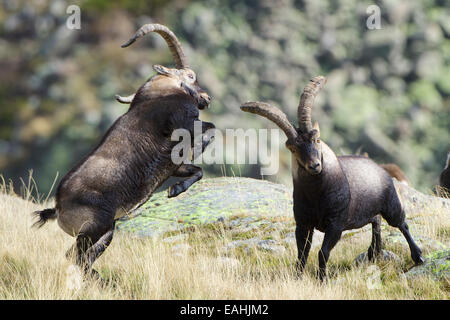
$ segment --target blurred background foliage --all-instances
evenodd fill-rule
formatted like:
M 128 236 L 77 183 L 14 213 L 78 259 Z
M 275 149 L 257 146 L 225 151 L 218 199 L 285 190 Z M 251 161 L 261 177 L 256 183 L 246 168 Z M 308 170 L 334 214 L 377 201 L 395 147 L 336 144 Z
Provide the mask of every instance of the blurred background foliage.
M 119 48 L 142 24 L 156 22 L 169 26 L 181 40 L 190 64 L 196 72 L 200 83 L 214 98 L 210 110 L 201 113 L 201 119 L 214 122 L 219 129 L 234 128 L 276 128 L 263 118 L 241 113 L 239 107 L 242 102 L 253 100 L 270 102 L 282 108 L 294 123 L 300 93 L 311 77 L 322 74 L 329 80 L 316 102 L 312 118 L 320 122 L 322 138 L 339 154 L 353 154 L 360 148 L 379 163 L 395 162 L 404 170 L 414 186 L 423 191 L 431 191 L 444 165 L 447 151 L 450 147 L 450 3 L 446 0 L 386 0 L 380 1 L 270 0 L 207 0 L 197 1 L 175 0 L 97 0 L 75 1 L 53 0 L 2 0 L 0 10 L 0 173 L 16 182 L 32 169 L 41 192 L 48 192 L 57 171 L 62 176 L 81 158 L 95 146 L 107 129 L 128 107 L 113 100 L 116 93 L 127 95 L 135 91 L 152 73 L 152 64 L 174 65 L 164 40 L 157 35 L 149 36 L 127 49 Z M 237 175 L 259 177 L 259 166 L 205 165 L 206 176 Z M 280 134 L 280 169 L 278 175 L 263 177 L 290 185 L 290 155 L 283 145 L 285 137 Z M 81 7 L 81 30 L 70 30 L 66 27 L 67 7 L 73 3 Z M 382 14 L 380 31 L 366 28 L 367 7 L 373 4 L 379 5 Z

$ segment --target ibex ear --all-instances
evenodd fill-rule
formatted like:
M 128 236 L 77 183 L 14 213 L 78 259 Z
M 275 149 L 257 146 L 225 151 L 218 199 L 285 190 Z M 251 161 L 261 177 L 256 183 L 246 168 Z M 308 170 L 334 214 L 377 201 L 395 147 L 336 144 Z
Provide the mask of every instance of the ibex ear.
M 318 136 L 320 136 L 320 132 L 319 123 L 316 121 L 313 126 L 313 129 L 317 130 L 318 134 Z
M 177 69 L 173 69 L 167 68 L 161 65 L 153 65 L 153 68 L 158 74 L 170 76 L 170 75 L 175 76 L 177 76 Z

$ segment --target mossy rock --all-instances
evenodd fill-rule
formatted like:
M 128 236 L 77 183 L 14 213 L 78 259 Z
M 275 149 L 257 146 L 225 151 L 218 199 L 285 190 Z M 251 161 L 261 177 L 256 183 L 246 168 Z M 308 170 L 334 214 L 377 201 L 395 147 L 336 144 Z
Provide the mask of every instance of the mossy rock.
M 262 218 L 277 216 L 292 216 L 292 190 L 285 186 L 262 180 L 247 178 L 223 178 L 204 179 L 196 183 L 185 192 L 174 198 L 168 198 L 166 191 L 157 193 L 131 216 L 120 220 L 117 224 L 118 230 L 131 232 L 139 236 L 153 236 L 170 231 L 178 230 L 195 225 L 212 223 L 225 220 L 232 216 L 258 216 Z
M 405 274 L 408 279 L 413 279 L 417 277 L 424 276 L 431 276 L 439 280 L 450 281 L 450 249 L 443 250 L 437 251 L 426 256 L 425 263 L 421 265 L 414 267 Z
M 377 256 L 376 260 L 387 261 L 392 261 L 397 263 L 400 262 L 400 258 L 394 253 L 390 251 L 386 250 L 382 250 L 380 256 Z M 367 252 L 363 252 L 356 257 L 355 262 L 356 265 L 359 265 L 363 263 L 370 263 L 369 259 L 368 254 Z
M 292 206 L 292 189 L 287 186 L 257 179 L 224 177 L 219 178 L 204 179 L 194 184 L 185 192 L 174 198 L 167 198 L 167 191 L 155 193 L 150 200 L 129 216 L 122 218 L 117 224 L 117 229 L 133 233 L 138 236 L 154 236 L 171 231 L 180 230 L 188 227 L 228 220 L 227 226 L 234 228 L 258 228 L 270 222 L 266 218 L 277 216 L 293 217 Z M 440 214 L 450 214 L 450 200 L 426 195 L 396 182 L 397 190 L 406 209 L 407 217 L 415 217 L 428 208 L 439 208 Z M 229 221 L 231 217 L 253 217 Z M 432 246 L 432 250 L 444 248 Z M 288 220 L 293 224 L 293 219 Z M 364 230 L 370 230 L 369 226 Z M 363 230 L 354 231 L 358 233 Z

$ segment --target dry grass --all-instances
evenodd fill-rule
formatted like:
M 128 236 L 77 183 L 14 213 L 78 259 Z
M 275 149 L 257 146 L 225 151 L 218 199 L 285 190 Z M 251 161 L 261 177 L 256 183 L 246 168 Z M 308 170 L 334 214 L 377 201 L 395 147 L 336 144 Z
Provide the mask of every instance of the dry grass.
M 430 278 L 424 278 L 408 283 L 401 274 L 412 265 L 409 252 L 399 247 L 389 247 L 403 259 L 401 263 L 379 263 L 372 265 L 354 266 L 353 259 L 368 247 L 371 237 L 356 237 L 342 240 L 332 252 L 328 267 L 330 281 L 324 285 L 314 278 L 317 267 L 317 249 L 311 252 L 304 276 L 300 280 L 295 277 L 293 269 L 296 252 L 293 244 L 282 254 L 278 256 L 256 250 L 246 253 L 240 249 L 230 252 L 223 251 L 223 246 L 234 237 L 232 232 L 220 226 L 205 226 L 192 231 L 185 242 L 191 246 L 186 252 L 173 250 L 172 245 L 159 240 L 139 239 L 117 232 L 111 245 L 105 253 L 94 265 L 108 283 L 103 287 L 95 281 L 81 281 L 76 269 L 65 259 L 64 254 L 75 240 L 63 232 L 55 222 L 50 222 L 39 230 L 31 229 L 32 219 L 31 212 L 53 204 L 39 205 L 9 193 L 3 188 L 0 194 L 0 299 L 449 299 L 449 287 Z M 434 219 L 423 235 L 448 243 L 450 235 L 442 230 L 449 230 L 450 226 L 448 219 Z M 373 281 L 379 279 L 378 288 L 372 288 Z

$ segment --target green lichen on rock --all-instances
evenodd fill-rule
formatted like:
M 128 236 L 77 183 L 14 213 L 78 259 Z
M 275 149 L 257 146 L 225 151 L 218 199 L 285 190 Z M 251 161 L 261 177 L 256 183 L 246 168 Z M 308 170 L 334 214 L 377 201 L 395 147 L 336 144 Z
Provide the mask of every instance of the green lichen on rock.
M 245 216 L 249 215 L 262 217 L 285 216 L 292 216 L 292 191 L 286 186 L 265 181 L 247 178 L 223 178 L 206 179 L 199 181 L 185 192 L 174 198 L 167 198 L 167 192 L 158 192 L 135 213 L 130 217 L 118 221 L 117 226 L 118 230 L 128 231 L 140 236 L 154 236 L 168 231 L 179 230 L 190 226 L 218 222 L 233 216 Z
M 426 259 L 424 264 L 414 267 L 406 273 L 407 279 L 413 279 L 420 276 L 431 276 L 439 280 L 443 280 L 450 281 L 450 249 L 446 249 L 444 250 L 436 251 L 426 256 Z
M 292 229 L 294 221 L 292 207 L 292 189 L 283 185 L 257 179 L 245 178 L 222 177 L 220 178 L 204 179 L 194 184 L 185 192 L 174 198 L 168 198 L 166 191 L 156 193 L 140 208 L 117 223 L 118 230 L 130 232 L 138 236 L 154 236 L 196 225 L 204 225 L 227 220 L 227 226 L 240 231 L 259 229 L 267 232 L 268 225 L 281 229 Z M 432 210 L 431 215 L 437 211 L 450 217 L 450 200 L 426 195 L 396 182 L 396 187 L 405 208 L 406 214 L 412 231 L 416 234 L 416 225 L 429 223 L 427 211 Z M 428 251 L 434 251 L 446 248 L 443 244 L 437 241 L 416 236 L 419 246 L 423 246 Z M 396 230 L 391 231 L 386 238 L 387 242 L 406 244 L 403 236 Z M 350 237 L 371 230 L 370 226 L 361 229 L 348 231 L 343 237 Z M 282 223 L 284 227 L 277 227 L 272 217 L 285 217 Z M 383 222 L 382 228 L 386 232 L 387 224 Z

